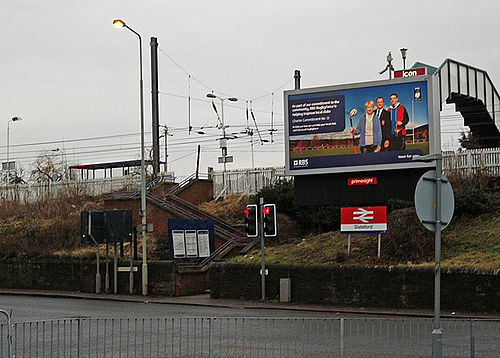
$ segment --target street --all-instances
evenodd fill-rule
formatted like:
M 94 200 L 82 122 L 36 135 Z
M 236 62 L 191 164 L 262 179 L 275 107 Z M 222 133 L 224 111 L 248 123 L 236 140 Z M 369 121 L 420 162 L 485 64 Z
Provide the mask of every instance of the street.
M 233 308 L 139 302 L 128 302 L 75 298 L 61 298 L 15 295 L 0 295 L 0 308 L 12 312 L 13 325 L 12 330 L 13 344 L 16 357 L 48 356 L 53 357 L 79 356 L 114 357 L 207 357 L 211 351 L 215 357 L 247 356 L 284 357 L 424 357 L 429 355 L 432 324 L 431 318 L 405 317 L 386 317 L 350 316 L 331 313 L 266 309 Z M 479 357 L 497 357 L 500 353 L 499 339 L 500 322 L 493 320 L 446 319 L 442 322 L 444 342 L 444 357 L 469 357 L 472 346 Z M 0 327 L 0 356 L 7 356 L 7 327 L 3 323 Z

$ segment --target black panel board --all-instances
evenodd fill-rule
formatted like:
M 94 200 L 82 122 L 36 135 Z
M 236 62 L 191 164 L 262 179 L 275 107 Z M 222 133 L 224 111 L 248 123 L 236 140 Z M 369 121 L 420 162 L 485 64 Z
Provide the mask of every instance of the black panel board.
M 409 201 L 413 201 L 416 185 L 421 175 L 431 168 L 415 168 L 413 169 L 404 169 L 362 172 L 296 176 L 294 177 L 295 199 L 296 206 L 317 206 L 332 205 L 339 206 L 376 205 L 386 205 L 389 199 L 396 199 Z M 348 178 L 361 178 L 363 177 L 377 177 L 377 184 L 371 185 L 364 185 L 348 186 Z
M 91 218 L 92 234 L 94 241 L 88 234 L 88 211 L 81 211 L 81 244 L 94 244 L 95 242 L 99 244 L 121 242 L 127 242 L 131 241 L 133 228 L 132 223 L 132 210 L 112 210 L 110 211 L 91 211 Z

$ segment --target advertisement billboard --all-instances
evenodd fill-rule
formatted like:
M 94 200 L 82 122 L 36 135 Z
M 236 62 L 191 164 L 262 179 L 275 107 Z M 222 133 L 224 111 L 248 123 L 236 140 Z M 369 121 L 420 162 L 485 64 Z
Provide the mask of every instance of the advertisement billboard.
M 412 162 L 413 156 L 431 154 L 439 145 L 439 136 L 433 135 L 439 130 L 437 121 L 432 120 L 437 116 L 431 76 L 424 76 L 417 79 L 406 78 L 373 82 L 285 91 L 285 124 L 286 166 L 287 174 L 292 175 L 365 171 L 429 166 L 429 164 Z

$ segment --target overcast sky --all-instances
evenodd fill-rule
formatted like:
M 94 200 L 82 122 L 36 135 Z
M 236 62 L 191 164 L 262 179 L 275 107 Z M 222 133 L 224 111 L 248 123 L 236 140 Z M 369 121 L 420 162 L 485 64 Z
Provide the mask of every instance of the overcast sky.
M 27 167 L 41 150 L 63 149 L 69 164 L 82 164 L 139 158 L 139 89 L 138 38 L 126 29 L 116 30 L 111 25 L 113 18 L 121 18 L 143 36 L 147 142 L 151 141 L 151 101 L 149 40 L 151 36 L 157 37 L 161 51 L 159 55 L 160 87 L 160 123 L 168 125 L 174 135 L 169 137 L 170 169 L 180 176 L 188 175 L 194 171 L 196 145 L 202 144 L 201 169 L 205 172 L 208 165 L 221 170 L 217 162 L 219 152 L 216 129 L 205 130 L 206 134 L 187 136 L 188 114 L 187 95 L 191 96 L 191 121 L 193 126 L 215 126 L 216 116 L 205 96 L 210 91 L 239 98 L 238 102 L 225 107 L 225 117 L 230 131 L 239 132 L 246 126 L 245 101 L 257 98 L 253 103 L 254 112 L 263 136 L 267 139 L 274 91 L 275 143 L 256 147 L 256 166 L 284 165 L 282 90 L 293 87 L 293 70 L 301 69 L 303 87 L 308 87 L 383 79 L 378 72 L 384 68 L 387 51 L 393 51 L 395 68 L 402 68 L 399 48 L 408 47 L 407 66 L 419 61 L 438 67 L 446 57 L 485 69 L 498 88 L 500 84 L 500 51 L 498 44 L 500 3 L 492 1 L 287 1 L 265 0 L 250 1 L 134 0 L 41 1 L 5 0 L 0 3 L 1 26 L 0 87 L 0 114 L 1 118 L 0 157 L 5 161 L 7 121 L 13 116 L 21 116 L 23 121 L 10 124 L 11 159 Z M 250 168 L 250 145 L 247 137 L 229 142 L 229 152 L 236 160 L 229 168 Z M 451 147 L 458 136 L 460 125 L 459 117 L 449 112 L 443 127 L 448 133 L 442 144 Z

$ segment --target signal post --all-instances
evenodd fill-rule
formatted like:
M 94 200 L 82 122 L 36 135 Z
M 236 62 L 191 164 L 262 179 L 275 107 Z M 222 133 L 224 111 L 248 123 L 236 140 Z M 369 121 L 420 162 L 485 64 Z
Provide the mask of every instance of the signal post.
M 255 204 L 248 204 L 244 211 L 245 217 L 245 230 L 247 234 L 247 237 L 254 238 L 258 237 L 260 231 L 261 243 L 261 297 L 262 301 L 265 301 L 265 277 L 266 273 L 265 264 L 265 237 L 273 237 L 277 236 L 276 204 L 264 204 L 264 198 L 259 198 L 259 205 Z

